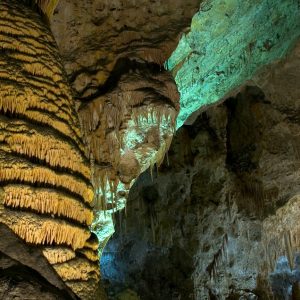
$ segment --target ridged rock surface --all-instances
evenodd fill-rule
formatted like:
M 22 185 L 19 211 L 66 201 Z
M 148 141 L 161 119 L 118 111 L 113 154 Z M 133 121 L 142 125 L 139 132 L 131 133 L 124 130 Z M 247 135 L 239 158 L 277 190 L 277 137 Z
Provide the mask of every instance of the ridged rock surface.
M 0 199 L 0 222 L 6 225 L 18 236 L 28 243 L 40 246 L 45 256 L 57 272 L 76 294 L 87 299 L 91 297 L 86 291 L 85 285 L 95 292 L 99 278 L 99 268 L 97 260 L 85 255 L 83 250 L 89 248 L 92 237 L 88 226 L 92 223 L 93 217 L 91 206 L 94 196 L 89 162 L 85 156 L 79 122 L 71 90 L 67 82 L 56 44 L 48 27 L 39 14 L 21 1 L 9 0 L 0 3 L 0 157 L 0 178 L 1 182 Z M 65 270 L 75 266 L 75 272 L 70 272 L 69 276 L 64 276 Z M 97 254 L 95 246 L 93 250 Z

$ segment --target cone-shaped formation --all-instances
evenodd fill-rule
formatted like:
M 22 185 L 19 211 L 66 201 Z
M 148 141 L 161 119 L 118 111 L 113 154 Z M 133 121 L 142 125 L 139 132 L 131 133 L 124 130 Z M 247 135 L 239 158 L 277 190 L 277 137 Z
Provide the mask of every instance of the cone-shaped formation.
M 87 151 L 86 155 L 91 157 L 93 168 L 93 182 L 96 192 L 96 200 L 95 207 L 106 211 L 105 219 L 115 211 L 124 208 L 129 190 L 137 177 L 150 166 L 152 169 L 155 164 L 160 165 L 169 147 L 176 126 L 175 122 L 179 107 L 179 94 L 171 76 L 157 65 L 152 65 L 152 69 L 147 67 L 147 63 L 128 59 L 127 64 L 133 68 L 126 73 L 121 75 L 118 85 L 103 95 L 84 105 L 80 108 L 79 113 Z M 96 220 L 94 228 L 101 239 L 101 245 L 112 233 L 106 227 L 105 232 L 99 232 L 106 220 Z
M 30 244 L 44 245 L 43 253 L 51 264 L 55 264 L 55 268 L 63 280 L 77 280 L 72 286 L 76 293 L 76 283 L 80 285 L 80 281 L 99 281 L 99 272 L 96 253 L 97 242 L 93 241 L 93 249 L 87 249 L 86 245 L 91 235 L 88 225 L 92 223 L 93 215 L 90 205 L 94 196 L 91 180 L 90 164 L 84 154 L 84 146 L 81 140 L 80 126 L 72 95 L 66 80 L 54 39 L 39 13 L 29 4 L 36 3 L 47 16 L 51 14 L 57 1 L 35 1 L 5 0 L 0 2 L 0 139 L 0 178 L 1 182 L 0 199 L 0 222 L 5 224 L 17 235 Z M 93 284 L 90 289 L 95 289 Z
M 94 251 L 90 249 L 86 248 L 78 250 L 78 252 L 84 255 L 88 260 L 96 262 L 98 259 L 98 251 L 96 250 Z

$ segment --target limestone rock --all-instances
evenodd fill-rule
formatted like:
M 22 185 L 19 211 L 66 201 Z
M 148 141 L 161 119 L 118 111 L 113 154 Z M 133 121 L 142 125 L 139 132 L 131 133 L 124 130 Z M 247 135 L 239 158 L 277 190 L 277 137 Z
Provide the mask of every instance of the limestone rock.
M 61 271 L 60 267 L 74 264 L 80 254 L 75 250 L 84 249 L 91 235 L 89 227 L 93 219 L 91 204 L 94 198 L 94 191 L 91 181 L 91 169 L 87 157 L 85 156 L 78 115 L 75 109 L 73 94 L 66 78 L 55 41 L 46 23 L 33 5 L 25 1 L 10 0 L 0 2 L 0 82 L 1 86 L 0 97 L 0 178 L 1 182 L 0 199 L 0 224 L 4 224 L 27 243 L 40 247 L 36 252 L 44 254 L 50 263 L 54 264 L 57 271 Z M 94 256 L 87 255 L 79 259 L 82 263 L 77 265 L 77 271 L 85 276 L 76 277 L 78 283 L 92 279 L 99 282 L 99 268 Z M 24 282 L 16 286 L 14 291 L 8 297 L 19 296 L 28 286 L 28 298 L 33 297 L 40 288 L 39 284 L 33 285 Z M 35 1 L 46 15 L 50 15 L 57 1 Z M 58 272 L 66 282 L 69 278 L 62 272 Z M 98 272 L 90 272 L 89 265 L 93 265 Z M 1 247 L 4 246 L 5 237 L 1 237 Z M 41 275 L 48 270 L 44 270 L 38 269 Z M 99 288 L 93 285 L 89 289 Z
M 281 59 L 296 42 L 300 33 L 299 4 L 293 0 L 283 1 L 271 1 L 261 0 L 254 3 L 241 0 L 226 1 L 220 0 L 202 1 L 199 10 L 193 18 L 189 32 L 182 37 L 176 49 L 166 63 L 166 67 L 173 72 L 181 95 L 180 103 L 181 108 L 177 123 L 178 129 L 193 113 L 197 115 L 197 111 L 219 101 L 251 79 L 264 66 L 275 60 Z
M 87 154 L 91 160 L 93 170 L 93 181 L 97 198 L 95 203 L 96 217 L 93 227 L 103 246 L 114 230 L 111 218 L 113 211 L 124 208 L 129 190 L 139 174 L 157 162 L 159 164 L 170 144 L 176 126 L 175 122 L 179 109 L 179 95 L 173 78 L 163 67 L 164 61 L 171 55 L 183 31 L 187 30 L 192 16 L 200 5 L 194 1 L 110 1 L 92 1 L 88 2 L 61 0 L 56 9 L 51 22 L 51 28 L 58 44 L 67 73 L 78 98 L 78 108 Z M 105 214 L 97 209 L 107 210 Z
M 281 299 L 288 296 L 287 291 L 296 295 L 299 263 L 299 249 L 298 230 L 300 181 L 298 148 L 300 91 L 297 84 L 300 77 L 299 42 L 287 58 L 268 67 L 237 93 L 222 103 L 202 112 L 192 125 L 186 125 L 178 130 L 168 153 L 169 164 L 165 161 L 152 181 L 149 171 L 141 175 L 130 191 L 126 215 L 119 213 L 115 217 L 117 226 L 116 233 L 106 247 L 101 262 L 104 278 L 110 282 L 109 290 L 112 298 L 122 290 L 132 289 L 143 299 L 268 299 L 273 294 Z

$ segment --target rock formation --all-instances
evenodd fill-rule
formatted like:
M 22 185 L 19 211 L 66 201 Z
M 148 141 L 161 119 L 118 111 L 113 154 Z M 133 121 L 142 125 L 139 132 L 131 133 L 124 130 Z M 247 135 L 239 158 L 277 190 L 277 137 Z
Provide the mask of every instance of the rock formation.
M 107 284 L 107 292 L 110 299 L 268 299 L 273 296 L 279 299 L 299 298 L 299 227 L 297 222 L 299 207 L 299 69 L 299 3 L 294 0 L 281 1 L 271 0 L 244 1 L 240 0 L 139 0 L 52 0 L 2 0 L 0 4 L 0 181 L 0 297 L 11 300 L 23 294 L 30 298 L 63 299 L 106 299 L 101 283 Z M 100 281 L 99 256 L 106 245 L 101 264 L 105 280 Z M 117 232 L 109 242 L 115 226 Z
M 101 250 L 114 230 L 111 215 L 115 211 L 125 207 L 128 191 L 139 174 L 163 160 L 164 155 L 170 144 L 176 125 L 176 117 L 179 111 L 179 96 L 173 77 L 164 69 L 163 64 L 175 48 L 182 33 L 189 25 L 192 17 L 200 4 L 194 1 L 108 1 L 93 1 L 89 2 L 61 0 L 55 12 L 51 23 L 51 27 L 58 44 L 70 82 L 77 94 L 79 111 L 87 154 L 91 159 L 94 171 L 93 176 L 97 199 L 95 205 L 101 211 L 97 211 L 93 228 L 100 240 Z
M 130 191 L 127 207 L 127 214 L 121 213 L 116 218 L 116 232 L 103 253 L 101 265 L 104 277 L 110 283 L 108 290 L 112 299 L 129 288 L 137 294 L 136 299 L 272 299 L 272 289 L 277 299 L 297 299 L 299 279 L 299 240 L 298 235 L 299 201 L 299 114 L 300 46 L 299 42 L 287 58 L 266 68 L 236 93 L 217 106 L 209 108 L 199 116 L 192 125 L 186 125 L 178 130 L 168 153 L 169 164 L 166 160 L 152 180 L 149 172 L 142 174 Z
M 103 208 L 106 212 L 98 212 L 93 227 L 99 236 L 102 249 L 113 230 L 111 215 L 114 210 L 124 208 L 129 189 L 139 174 L 157 161 L 159 162 L 168 148 L 175 125 L 174 120 L 178 114 L 179 100 L 173 78 L 164 68 L 172 72 L 180 93 L 180 111 L 176 127 L 179 128 L 187 119 L 194 120 L 199 112 L 208 105 L 219 101 L 246 81 L 252 78 L 259 68 L 283 56 L 299 36 L 299 23 L 296 11 L 298 7 L 296 1 L 278 2 L 259 1 L 256 5 L 239 0 L 231 1 L 212 0 L 200 2 L 190 1 L 142 1 L 93 1 L 86 3 L 79 1 L 61 0 L 54 14 L 51 26 L 58 44 L 70 81 L 77 94 L 80 117 L 88 155 L 95 166 L 94 183 L 96 187 L 97 201 L 96 206 Z M 166 116 L 164 122 L 160 122 L 161 116 Z
M 78 118 L 75 110 L 72 92 L 67 82 L 55 42 L 48 27 L 36 10 L 22 1 L 12 0 L 0 2 L 0 61 L 1 67 L 0 80 L 1 84 L 0 99 L 1 114 L 0 119 L 1 136 L 0 153 L 0 177 L 1 183 L 0 212 L 0 222 L 8 227 L 28 244 L 40 245 L 41 251 L 63 280 L 76 294 L 83 298 L 89 298 L 87 288 L 94 292 L 98 288 L 99 274 L 97 247 L 91 247 L 89 240 L 93 238 L 88 227 L 93 220 L 92 205 L 94 193 L 91 183 L 91 171 L 89 162 L 85 157 Z M 52 13 L 54 2 L 40 1 L 41 9 L 46 13 Z M 13 257 L 11 250 L 6 255 Z
M 166 63 L 167 69 L 172 71 L 176 81 L 181 96 L 180 100 L 181 108 L 177 121 L 177 129 L 187 120 L 195 120 L 197 114 L 208 106 L 226 98 L 231 91 L 240 87 L 245 81 L 250 80 L 261 67 L 283 57 L 290 48 L 294 46 L 300 34 L 299 5 L 298 1 L 274 1 L 260 0 L 255 3 L 241 0 L 208 0 L 201 3 L 199 11 L 194 15 L 189 32 L 183 35 L 176 49 Z

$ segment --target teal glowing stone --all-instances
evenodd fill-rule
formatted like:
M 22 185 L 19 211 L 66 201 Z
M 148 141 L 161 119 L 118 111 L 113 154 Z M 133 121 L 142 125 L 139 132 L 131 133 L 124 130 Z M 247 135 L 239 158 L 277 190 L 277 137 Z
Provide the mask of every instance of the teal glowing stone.
M 177 129 L 181 126 L 192 113 L 207 105 L 212 104 L 221 99 L 228 93 L 250 79 L 263 66 L 283 57 L 294 44 L 300 35 L 300 0 L 210 0 L 203 2 L 197 14 L 193 17 L 190 32 L 182 37 L 176 49 L 164 66 L 173 72 L 181 96 L 180 101 L 181 109 L 177 121 Z

